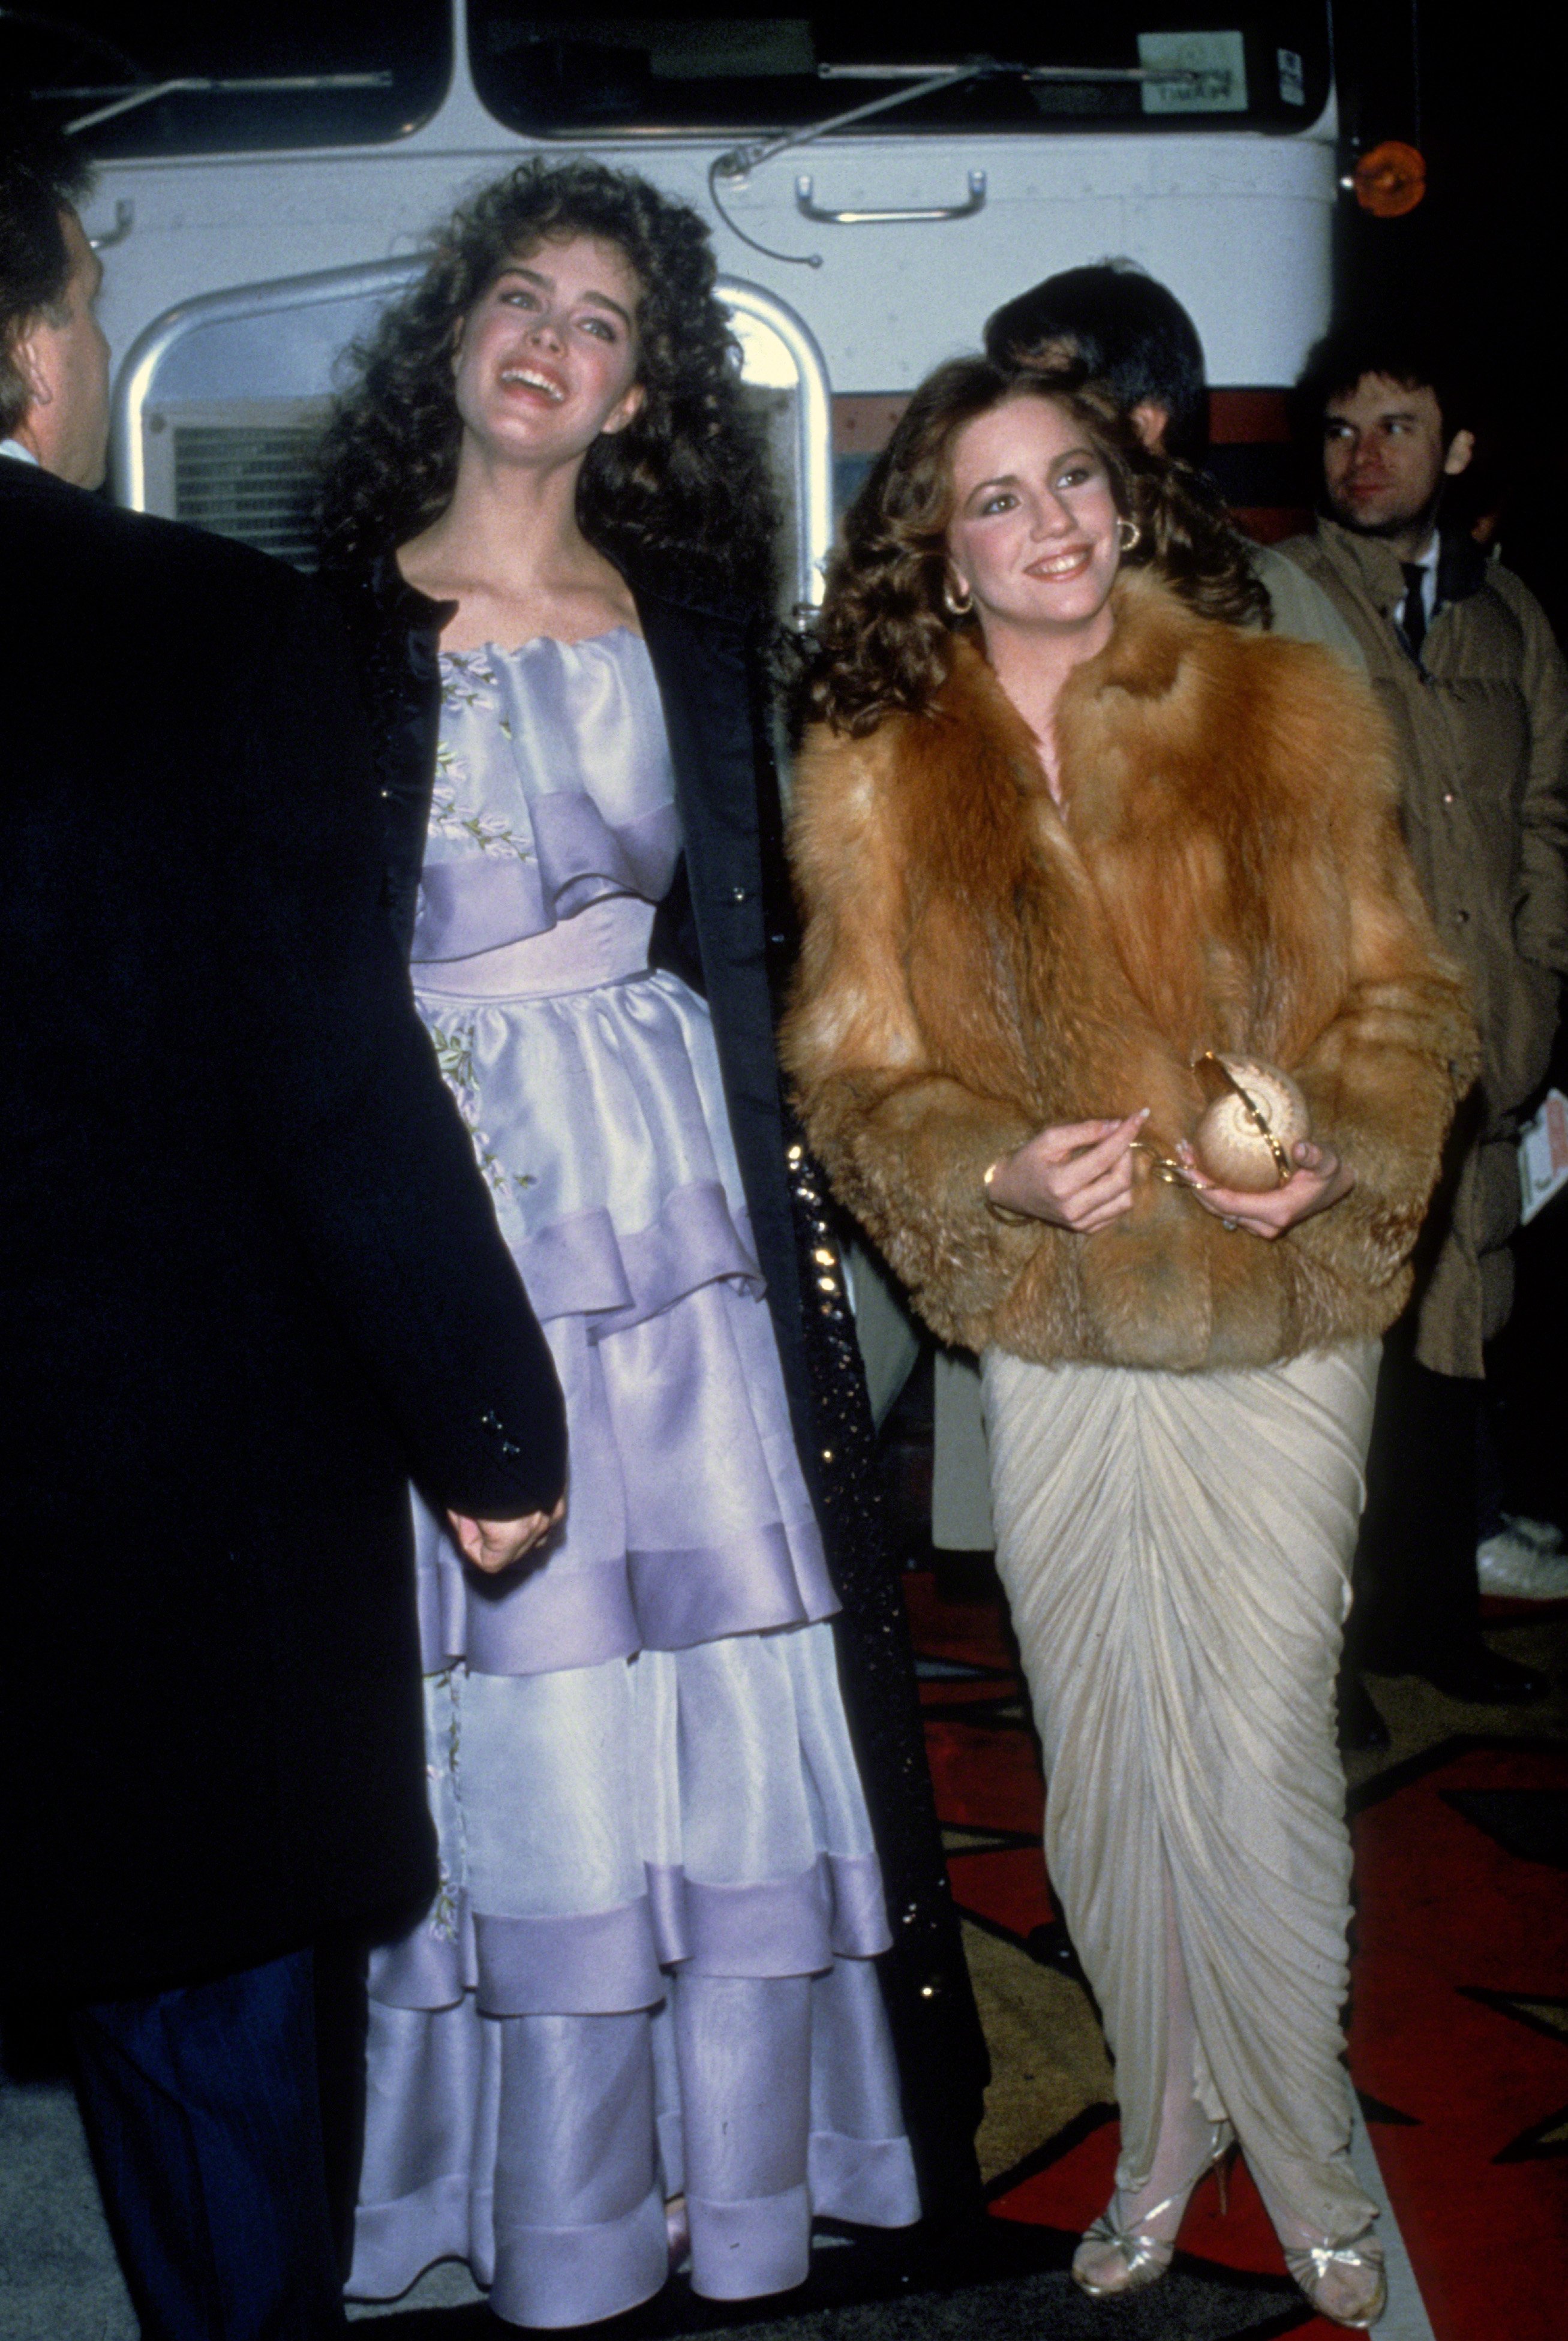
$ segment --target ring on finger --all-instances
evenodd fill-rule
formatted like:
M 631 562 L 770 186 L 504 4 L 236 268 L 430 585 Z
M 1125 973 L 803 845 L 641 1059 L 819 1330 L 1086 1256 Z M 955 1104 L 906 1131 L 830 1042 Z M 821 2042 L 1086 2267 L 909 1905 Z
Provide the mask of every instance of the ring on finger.
M 1236 1218 L 1225 1215 L 1222 1220 L 1222 1228 L 1228 1232 L 1236 1232 L 1240 1223 Z

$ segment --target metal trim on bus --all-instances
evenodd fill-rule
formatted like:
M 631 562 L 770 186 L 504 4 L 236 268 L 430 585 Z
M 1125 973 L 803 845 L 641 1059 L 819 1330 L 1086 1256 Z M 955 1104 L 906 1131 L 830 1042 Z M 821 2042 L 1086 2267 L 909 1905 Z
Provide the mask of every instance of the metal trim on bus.
M 155 400 L 160 371 L 185 339 L 195 333 L 325 304 L 388 298 L 423 274 L 426 258 L 415 254 L 231 288 L 193 298 L 166 310 L 145 328 L 128 353 L 115 385 L 112 441 L 114 468 L 120 501 L 139 512 L 148 508 L 145 421 Z M 796 504 L 795 600 L 801 604 L 818 604 L 834 531 L 831 388 L 825 361 L 815 336 L 796 312 L 776 295 L 746 279 L 722 277 L 714 289 L 732 315 L 749 318 L 774 335 L 786 350 L 796 374 Z

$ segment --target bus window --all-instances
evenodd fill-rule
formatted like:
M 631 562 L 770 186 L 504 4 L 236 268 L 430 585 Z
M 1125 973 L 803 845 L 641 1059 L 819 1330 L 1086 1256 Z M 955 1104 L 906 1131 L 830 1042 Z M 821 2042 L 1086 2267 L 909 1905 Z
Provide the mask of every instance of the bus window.
M 703 132 L 721 135 L 800 125 L 895 91 L 902 81 L 984 54 L 1039 70 L 978 78 L 858 126 L 892 134 L 1102 130 L 1303 130 L 1320 115 L 1329 97 L 1330 64 L 1325 0 L 1276 0 L 1233 10 L 1211 1 L 1111 0 L 1074 12 L 1025 12 L 988 0 L 943 27 L 853 0 L 825 17 L 750 15 L 728 0 L 662 16 L 584 15 L 572 7 L 529 7 L 515 0 L 467 0 L 473 75 L 482 101 L 504 125 L 528 136 Z M 1092 69 L 1104 78 L 1051 78 L 1068 68 Z
M 0 75 L 9 89 L 27 91 L 59 124 L 77 125 L 85 148 L 95 158 L 203 154 L 378 143 L 408 134 L 432 115 L 445 92 L 453 71 L 449 0 L 268 0 L 265 8 L 192 9 L 185 0 L 45 0 L 40 7 L 0 12 Z M 168 83 L 193 77 L 220 86 L 165 91 Z M 272 88 L 225 89 L 223 83 L 274 81 Z

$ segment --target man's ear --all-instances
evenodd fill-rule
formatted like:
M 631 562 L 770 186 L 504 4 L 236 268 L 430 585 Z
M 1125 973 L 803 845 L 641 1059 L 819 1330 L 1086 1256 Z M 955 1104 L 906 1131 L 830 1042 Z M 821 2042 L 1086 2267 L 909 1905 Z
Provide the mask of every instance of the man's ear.
M 47 322 L 40 312 L 15 333 L 8 354 L 11 364 L 27 388 L 29 407 L 46 405 L 52 403 L 54 394 L 50 373 L 43 355 L 42 336 Z
M 1144 399 L 1130 410 L 1129 418 L 1146 449 L 1154 453 L 1163 453 L 1170 420 L 1170 410 L 1162 402 Z
M 632 385 L 602 426 L 602 434 L 615 434 L 625 429 L 640 413 L 645 402 L 645 389 L 640 382 Z
M 1474 433 L 1468 430 L 1461 430 L 1455 433 L 1444 458 L 1443 469 L 1445 475 L 1457 476 L 1468 468 L 1474 453 L 1475 443 Z

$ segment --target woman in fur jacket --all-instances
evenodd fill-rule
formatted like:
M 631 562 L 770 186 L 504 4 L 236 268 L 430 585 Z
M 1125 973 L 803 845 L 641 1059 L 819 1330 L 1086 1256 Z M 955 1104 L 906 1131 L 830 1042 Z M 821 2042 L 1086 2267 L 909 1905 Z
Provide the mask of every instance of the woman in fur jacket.
M 1046 1752 L 1048 1867 L 1115 2055 L 1123 2127 L 1115 2195 L 1078 2247 L 1073 2272 L 1092 2296 L 1128 2293 L 1164 2273 L 1193 2187 L 1237 2139 L 1308 2299 L 1342 2325 L 1370 2326 L 1386 2297 L 1373 2204 L 1350 2167 L 1351 2090 L 1342 2058 L 1350 1855 L 1332 1712 L 1379 1341 L 1410 1290 L 1409 1258 L 1476 1048 L 1458 972 L 1438 948 L 1401 842 L 1386 744 L 1366 689 L 1322 650 L 1246 628 L 1263 614 L 1235 542 L 1192 475 L 1144 452 L 1105 400 L 1070 374 L 1012 374 L 964 359 L 922 386 L 854 507 L 827 596 L 795 792 L 792 850 L 807 927 L 784 1046 L 815 1151 L 938 1337 L 981 1352 L 1001 1569 Z M 1263 1167 L 1223 1184 L 1199 1124 L 1223 1100 Z M 1294 1082 L 1294 1126 L 1264 1099 L 1272 1068 Z

